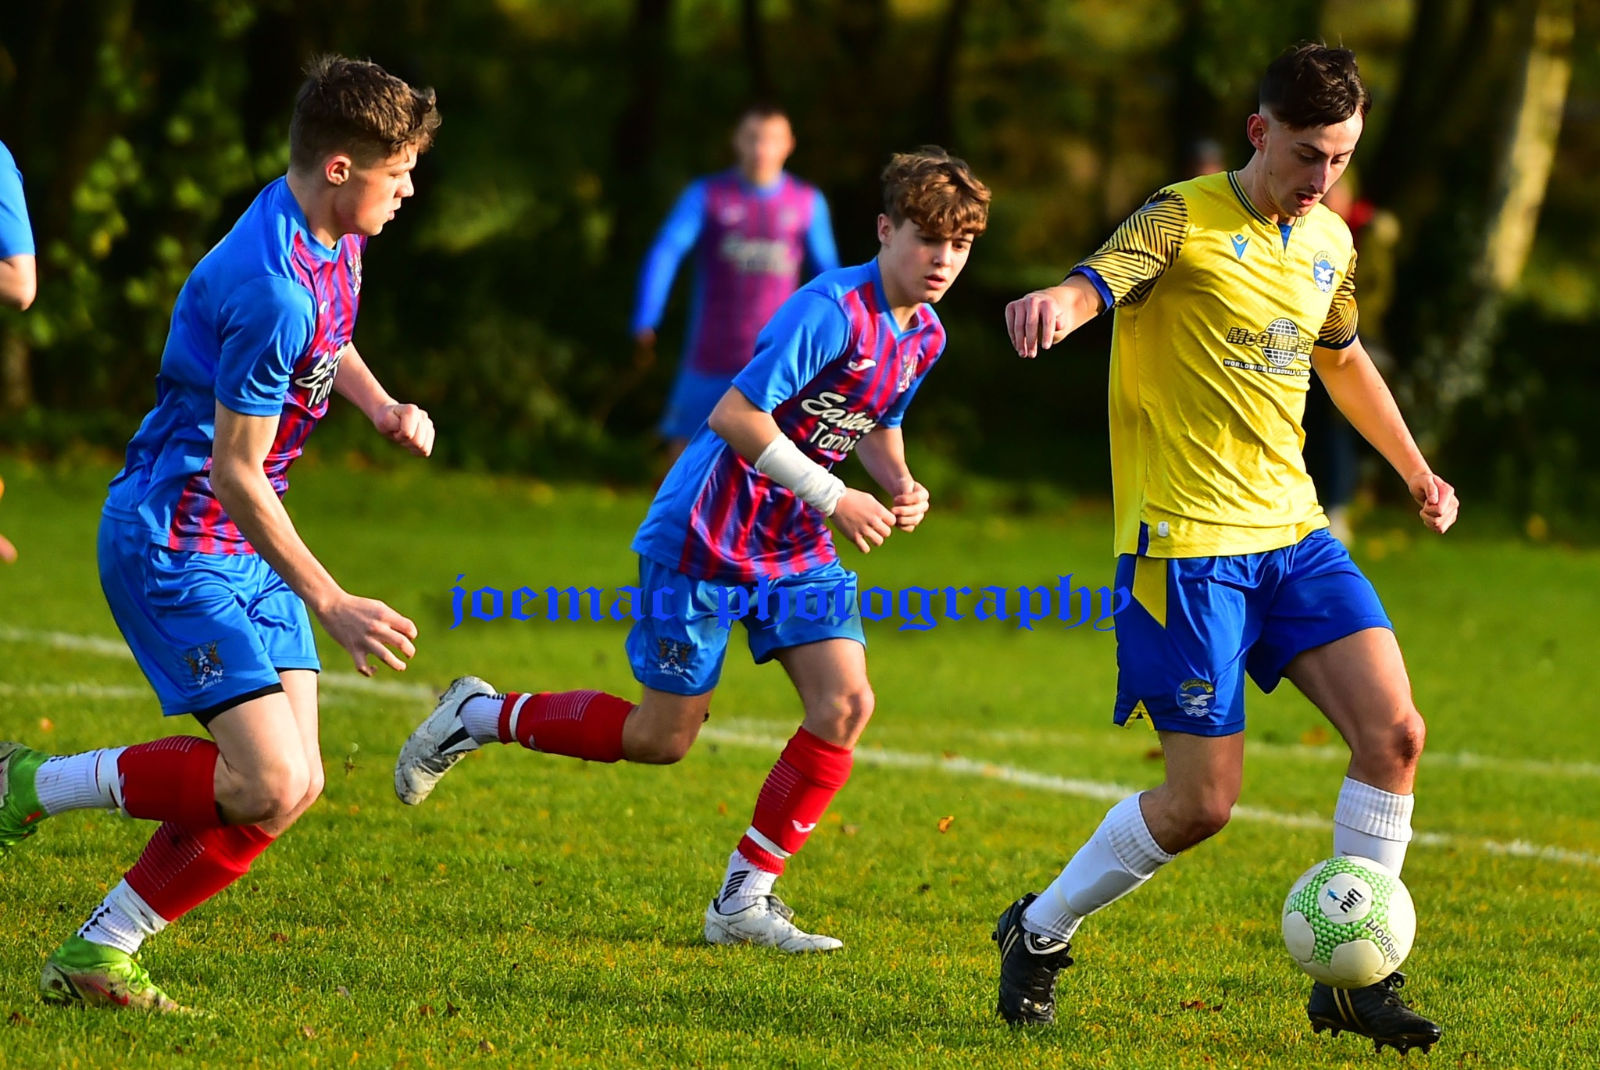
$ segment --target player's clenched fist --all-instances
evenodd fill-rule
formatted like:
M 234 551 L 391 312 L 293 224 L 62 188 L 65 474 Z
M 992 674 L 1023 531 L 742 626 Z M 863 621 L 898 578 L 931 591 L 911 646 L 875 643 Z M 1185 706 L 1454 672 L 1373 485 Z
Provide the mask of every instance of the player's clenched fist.
M 922 484 L 913 482 L 910 489 L 895 495 L 892 502 L 892 512 L 896 529 L 908 532 L 915 529 L 925 516 L 929 508 L 929 492 Z
M 1052 287 L 1032 292 L 1008 304 L 1006 311 L 1008 335 L 1019 357 L 1034 358 L 1040 349 L 1047 349 L 1066 336 L 1070 329 L 1064 287 Z
M 895 514 L 881 504 L 873 495 L 849 488 L 840 499 L 830 517 L 833 526 L 863 553 L 868 553 L 873 546 L 881 545 L 891 534 L 896 521 Z
M 379 432 L 419 456 L 429 456 L 434 442 L 435 432 L 434 425 L 426 411 L 413 404 L 394 403 L 378 410 L 374 423 Z
M 1423 472 L 1409 478 L 1408 485 L 1412 496 L 1421 507 L 1419 514 L 1424 524 L 1436 533 L 1443 533 L 1451 527 L 1457 518 L 1459 507 L 1459 501 L 1452 486 L 1431 472 Z

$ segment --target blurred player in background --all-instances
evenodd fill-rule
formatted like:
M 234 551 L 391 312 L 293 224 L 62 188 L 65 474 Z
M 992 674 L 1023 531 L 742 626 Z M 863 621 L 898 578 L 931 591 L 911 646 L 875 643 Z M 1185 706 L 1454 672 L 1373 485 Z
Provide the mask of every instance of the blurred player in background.
M 343 590 L 301 540 L 280 499 L 287 488 L 287 472 L 336 392 L 363 411 L 381 433 L 421 456 L 430 453 L 434 430 L 426 414 L 387 395 L 352 345 L 365 247 L 413 192 L 411 172 L 440 122 L 432 90 L 415 90 L 375 64 L 329 56 L 312 63 L 293 110 L 289 174 L 268 184 L 226 236 L 195 267 L 178 295 L 157 382 L 157 401 L 128 446 L 125 467 L 112 481 L 98 536 L 101 582 L 114 618 L 167 716 L 192 715 L 213 739 L 180 734 L 141 744 L 54 758 L 11 743 L 0 744 L 0 852 L 36 832 L 42 819 L 73 809 L 122 810 L 130 816 L 162 822 L 140 858 L 79 931 L 48 958 L 39 987 L 46 1002 L 160 1011 L 179 1010 L 135 958 L 144 940 L 235 881 L 317 798 L 324 782 L 318 735 L 317 658 L 307 607 L 368 676 L 370 654 L 399 671 L 414 652 L 415 625 L 387 605 Z
M 854 748 L 874 709 L 856 600 L 857 577 L 839 563 L 827 522 L 863 553 L 921 522 L 930 500 L 907 466 L 900 424 L 911 401 L 945 346 L 945 332 L 932 307 L 954 283 L 987 221 L 989 193 L 963 162 L 934 147 L 895 156 L 883 174 L 884 212 L 877 218 L 878 256 L 867 263 L 822 274 L 789 298 L 758 337 L 754 359 L 740 372 L 669 473 L 632 544 L 640 559 L 640 590 L 671 592 L 671 611 L 639 618 L 626 641 L 630 664 L 644 691 L 639 703 L 595 691 L 499 694 L 475 676 L 457 680 L 403 748 L 396 771 L 396 793 L 408 804 L 420 803 L 449 768 L 481 744 L 499 743 L 604 762 L 674 763 L 686 755 L 708 715 L 730 637 L 730 620 L 718 619 L 730 590 L 740 591 L 750 611 L 741 617 L 755 662 L 780 661 L 803 701 L 804 719 L 760 790 L 751 823 L 729 860 L 721 887 L 704 914 L 704 938 L 715 944 L 757 943 L 791 952 L 834 951 L 841 941 L 801 930 L 772 887 L 851 774 Z M 830 469 L 853 453 L 892 501 L 886 508 L 873 494 L 848 488 Z M 806 605 L 805 612 L 783 612 L 782 603 Z
M 1247 132 L 1256 152 L 1242 171 L 1191 179 L 1158 191 L 1060 285 L 1027 295 L 1007 307 L 1008 332 L 1019 355 L 1032 357 L 1109 308 L 1115 308 L 1110 397 L 1117 580 L 1135 599 L 1116 619 L 1119 677 L 1114 720 L 1148 719 L 1160 735 L 1167 771 L 1163 784 L 1118 803 L 1042 895 L 1025 894 L 1002 914 L 994 934 L 1000 950 L 999 1013 L 1015 1024 L 1053 1022 L 1056 973 L 1071 962 L 1068 945 L 1084 918 L 1137 888 L 1177 854 L 1216 834 L 1228 821 L 1243 778 L 1244 672 L 1269 692 L 1286 676 L 1337 726 L 1352 754 L 1334 813 L 1334 853 L 1368 857 L 1399 873 L 1412 835 L 1413 783 L 1426 732 L 1391 625 L 1371 585 L 1331 535 L 1301 456 L 1301 418 L 1309 376 L 1320 375 L 1334 403 L 1405 481 L 1429 530 L 1443 533 L 1457 517 L 1453 488 L 1432 472 L 1356 333 L 1355 253 L 1349 228 L 1320 201 L 1343 172 L 1361 135 L 1369 100 L 1351 51 L 1307 44 L 1288 50 L 1268 67 Z M 1314 1029 L 1351 1030 L 1404 1050 L 1437 1042 L 1441 1029 L 1406 1006 L 1398 973 L 1370 987 L 1346 991 L 1315 983 L 1307 1010 Z
M 681 363 L 659 429 L 668 443 L 669 461 L 675 460 L 727 390 L 734 376 L 751 360 L 759 331 L 801 282 L 803 263 L 809 275 L 839 267 L 827 203 L 820 192 L 782 169 L 796 145 L 790 122 L 785 112 L 771 105 L 754 105 L 741 115 L 732 139 L 738 162 L 736 168 L 697 180 L 680 195 L 645 259 L 631 325 L 637 345 L 652 349 L 677 269 L 684 256 L 695 253 L 693 296 Z
M 36 293 L 35 246 L 23 192 L 22 176 L 7 146 L 0 141 L 0 306 L 25 311 L 32 303 Z M 0 562 L 9 563 L 16 559 L 16 550 L 4 536 L 0 534 Z M 0 480 L 0 495 L 4 490 L 4 483 Z

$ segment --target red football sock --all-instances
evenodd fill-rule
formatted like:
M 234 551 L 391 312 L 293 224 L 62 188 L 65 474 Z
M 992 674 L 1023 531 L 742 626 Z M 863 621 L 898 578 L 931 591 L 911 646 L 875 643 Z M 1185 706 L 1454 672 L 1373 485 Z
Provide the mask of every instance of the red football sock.
M 247 872 L 254 859 L 272 843 L 274 838 L 253 824 L 191 830 L 170 822 L 162 825 L 150 840 L 139 860 L 125 875 L 129 885 L 160 916 L 170 922 L 227 887 Z
M 213 741 L 191 736 L 176 736 L 127 747 L 118 758 L 117 766 L 120 780 L 123 809 L 132 817 L 175 823 L 192 830 L 221 828 L 224 822 L 216 807 L 214 780 L 218 749 Z
M 758 868 L 781 875 L 786 859 L 802 847 L 839 789 L 847 782 L 853 763 L 853 751 L 830 743 L 800 727 L 787 745 L 759 793 L 751 826 L 738 845 L 739 852 Z
M 616 762 L 623 757 L 622 733 L 624 723 L 636 704 L 622 698 L 599 691 L 585 690 L 556 693 L 510 693 L 505 696 L 500 715 L 499 736 L 502 743 L 518 742 L 530 749 L 602 762 Z

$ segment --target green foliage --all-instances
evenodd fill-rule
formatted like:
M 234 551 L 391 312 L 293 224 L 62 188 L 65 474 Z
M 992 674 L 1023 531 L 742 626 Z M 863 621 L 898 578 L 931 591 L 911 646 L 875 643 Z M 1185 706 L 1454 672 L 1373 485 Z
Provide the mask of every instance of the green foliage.
M 1261 64 L 1287 40 L 1315 34 L 1356 47 L 1378 100 L 1357 165 L 1403 218 L 1396 298 L 1383 325 L 1409 397 L 1424 399 L 1472 302 L 1470 250 L 1488 200 L 1489 156 L 1518 54 L 1517 7 L 1492 10 L 1488 34 L 1472 36 L 1466 0 L 1011 1 L 837 0 L 748 5 L 726 0 L 497 0 L 313 3 L 308 0 L 224 0 L 167 6 L 105 0 L 74 19 L 60 5 L 6 4 L 0 12 L 0 133 L 22 162 L 42 254 L 40 299 L 26 316 L 0 315 L 0 331 L 25 335 L 39 417 L 6 417 L 8 440 L 28 439 L 28 428 L 81 427 L 116 449 L 149 403 L 170 307 L 188 270 L 286 161 L 285 129 L 301 62 L 320 49 L 370 56 L 439 93 L 445 126 L 417 173 L 418 194 L 370 249 L 358 345 L 393 392 L 425 403 L 441 425 L 440 456 L 460 466 L 643 480 L 650 472 L 651 431 L 673 371 L 689 286 L 681 274 L 656 365 L 637 370 L 626 328 L 642 251 L 684 181 L 728 162 L 728 125 L 757 86 L 770 84 L 792 111 L 800 140 L 792 168 L 825 189 L 847 263 L 872 256 L 878 169 L 889 152 L 935 137 L 970 159 L 996 191 L 993 218 L 964 278 L 941 307 L 953 346 L 912 414 L 913 450 L 933 448 L 987 476 L 1044 479 L 1103 495 L 1105 337 L 1101 326 L 1034 368 L 1010 357 L 1000 325 L 1005 301 L 1059 277 L 1152 189 L 1173 178 L 1194 139 L 1217 138 L 1231 167 L 1246 162 L 1242 126 Z M 1570 321 L 1594 327 L 1597 297 L 1591 266 L 1600 237 L 1588 180 L 1600 151 L 1594 125 L 1568 121 L 1525 294 L 1530 310 L 1506 354 Z M 1583 115 L 1600 93 L 1594 16 L 1581 4 L 1572 114 Z M 1438 14 L 1437 41 L 1418 55 L 1418 86 L 1403 83 L 1418 12 Z M 1583 437 L 1583 423 L 1534 428 L 1521 461 L 1552 453 L 1545 436 Z M 1443 442 L 1465 441 L 1462 428 L 1438 427 Z

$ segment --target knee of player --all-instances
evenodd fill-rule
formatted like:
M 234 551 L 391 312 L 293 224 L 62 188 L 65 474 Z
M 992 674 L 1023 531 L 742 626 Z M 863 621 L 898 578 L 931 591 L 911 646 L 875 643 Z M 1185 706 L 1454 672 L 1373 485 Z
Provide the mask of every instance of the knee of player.
M 1234 799 L 1220 795 L 1216 795 L 1199 800 L 1188 815 L 1188 829 L 1192 843 L 1197 843 L 1216 835 L 1230 822 Z
M 830 729 L 826 734 L 837 739 L 854 739 L 865 727 L 875 709 L 875 695 L 870 685 L 864 682 L 859 685 L 842 690 L 831 695 L 815 709 L 808 711 L 814 720 Z
M 1415 709 L 1411 709 L 1392 726 L 1387 736 L 1386 748 L 1393 759 L 1398 763 L 1408 767 L 1416 765 L 1424 748 L 1426 737 L 1426 726 L 1423 718 Z
M 688 754 L 697 736 L 697 730 L 674 729 L 654 734 L 634 741 L 630 747 L 627 756 L 630 761 L 647 764 L 669 765 L 679 762 Z
M 303 809 L 313 804 L 321 795 L 325 787 L 326 779 L 322 764 L 320 760 L 310 764 L 308 770 L 307 787 L 297 809 Z
M 305 760 L 283 761 L 262 770 L 246 784 L 237 808 L 241 811 L 240 816 L 250 823 L 258 823 L 288 816 L 303 805 L 311 788 L 312 777 Z

